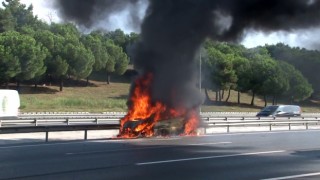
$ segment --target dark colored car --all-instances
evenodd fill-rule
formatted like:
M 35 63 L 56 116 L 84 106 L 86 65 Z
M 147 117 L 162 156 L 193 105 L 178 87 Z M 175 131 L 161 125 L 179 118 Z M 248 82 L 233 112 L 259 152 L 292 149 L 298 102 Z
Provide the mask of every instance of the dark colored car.
M 301 107 L 296 105 L 274 105 L 270 106 L 267 106 L 260 111 L 256 116 L 261 117 L 269 117 L 267 116 L 276 117 L 288 117 L 301 116 Z

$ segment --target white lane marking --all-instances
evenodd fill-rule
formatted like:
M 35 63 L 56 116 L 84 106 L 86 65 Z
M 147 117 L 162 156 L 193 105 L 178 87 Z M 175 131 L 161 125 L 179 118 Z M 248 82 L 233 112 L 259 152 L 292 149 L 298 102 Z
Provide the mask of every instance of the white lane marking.
M 151 141 L 156 140 L 163 141 L 176 140 L 183 139 L 180 137 L 171 137 L 173 138 L 170 137 L 166 138 L 153 138 L 148 140 L 153 140 Z
M 276 150 L 278 151 L 273 151 L 255 152 L 248 153 L 232 154 L 228 155 L 212 156 L 201 157 L 193 158 L 178 159 L 168 160 L 160 161 L 146 162 L 138 163 L 134 164 L 139 166 L 142 165 L 158 164 L 165 163 L 179 162 L 184 161 L 202 160 L 205 159 L 210 159 L 225 158 L 230 157 L 245 156 L 254 155 L 267 154 L 280 153 L 287 152 L 284 150 Z
M 232 136 L 243 135 L 247 135 L 264 134 L 274 134 L 291 133 L 303 133 L 312 132 L 316 132 L 320 131 L 320 130 L 316 129 L 310 130 L 311 129 L 307 130 L 294 130 L 288 131 L 290 130 L 286 131 L 277 131 L 269 132 L 271 131 L 254 132 L 238 132 L 224 133 L 208 134 L 202 135 L 198 137 L 202 137 L 219 136 Z
M 190 146 L 195 146 L 208 145 L 212 145 L 225 144 L 229 144 L 233 142 L 214 142 L 212 143 L 205 143 L 191 144 L 186 144 Z
M 264 179 L 261 180 L 280 180 L 291 179 L 296 178 L 307 177 L 320 175 L 320 172 L 315 172 L 317 173 L 311 173 L 296 175 L 289 176 L 279 177 Z

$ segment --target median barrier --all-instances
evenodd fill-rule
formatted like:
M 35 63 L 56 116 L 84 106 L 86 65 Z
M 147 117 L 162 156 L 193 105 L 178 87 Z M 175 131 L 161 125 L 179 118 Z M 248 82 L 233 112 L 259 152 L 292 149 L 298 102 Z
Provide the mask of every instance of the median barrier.
M 40 115 L 31 117 L 33 118 L 21 117 L 20 119 L 10 120 L 0 120 L 0 134 L 30 132 L 46 132 L 47 135 L 51 131 L 68 131 L 83 130 L 87 133 L 86 131 L 90 129 L 91 130 L 101 130 L 101 128 L 110 129 L 120 129 L 120 120 L 122 116 L 110 116 L 110 114 L 106 114 L 104 115 L 100 114 L 95 116 L 91 114 L 79 116 L 78 114 L 74 116 L 65 116 L 61 115 L 53 116 L 44 116 Z M 204 116 L 202 113 L 201 120 L 201 127 L 205 128 L 226 127 L 229 133 L 231 127 L 257 127 L 268 126 L 270 131 L 273 130 L 273 127 L 282 126 L 287 126 L 289 131 L 295 126 L 304 126 L 306 130 L 312 125 L 320 125 L 320 119 L 314 116 L 306 117 L 275 117 L 277 118 L 269 117 L 257 117 L 253 116 L 243 117 L 235 117 L 219 116 L 215 117 L 209 116 Z

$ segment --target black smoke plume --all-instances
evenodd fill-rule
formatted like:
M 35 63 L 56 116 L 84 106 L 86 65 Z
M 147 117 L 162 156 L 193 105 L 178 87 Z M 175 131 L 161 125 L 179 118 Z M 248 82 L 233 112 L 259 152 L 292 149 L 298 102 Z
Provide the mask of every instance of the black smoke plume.
M 197 81 L 195 56 L 201 44 L 208 37 L 218 40 L 229 41 L 239 41 L 245 31 L 254 29 L 268 32 L 281 30 L 288 31 L 320 26 L 320 0 L 150 0 L 146 15 L 141 27 L 141 40 L 136 49 L 134 59 L 135 66 L 140 70 L 142 74 L 150 72 L 154 75 L 154 81 L 152 85 L 152 96 L 154 100 L 160 100 L 170 106 L 185 107 L 189 108 L 200 104 L 201 100 L 199 91 L 196 87 Z M 119 6 L 124 3 L 134 3 L 137 1 L 107 0 L 109 1 L 87 0 L 59 0 L 65 16 L 84 24 L 90 25 L 93 20 L 91 15 L 94 14 L 116 11 L 118 6 L 115 5 L 119 3 Z
M 265 31 L 290 30 L 320 25 L 320 5 L 320 1 L 290 0 L 201 0 L 151 0 L 146 16 L 142 25 L 141 40 L 136 52 L 135 61 L 136 67 L 141 68 L 143 72 L 152 72 L 155 76 L 152 93 L 154 99 L 163 101 L 168 104 L 174 106 L 179 106 L 183 105 L 187 107 L 196 106 L 201 101 L 199 93 L 195 85 L 197 84 L 195 59 L 197 51 L 204 40 L 208 37 L 219 40 L 230 41 L 236 41 L 240 40 L 245 30 L 250 29 L 256 29 Z

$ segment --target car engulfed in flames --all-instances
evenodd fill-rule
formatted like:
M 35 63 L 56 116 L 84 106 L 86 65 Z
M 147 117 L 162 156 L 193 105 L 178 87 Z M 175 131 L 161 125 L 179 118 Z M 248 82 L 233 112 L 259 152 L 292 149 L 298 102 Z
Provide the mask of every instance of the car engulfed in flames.
M 120 130 L 118 137 L 123 138 L 148 137 L 159 135 L 194 135 L 197 127 L 199 123 L 199 117 L 198 113 L 197 108 L 188 109 L 184 108 L 171 108 L 159 101 L 153 102 L 151 96 L 151 83 L 153 77 L 151 73 L 147 73 L 136 80 L 133 90 L 130 96 L 129 103 L 130 103 L 127 115 L 121 119 L 120 124 L 121 125 Z M 175 129 L 174 133 L 171 129 Z M 160 122 L 167 122 L 165 123 L 158 123 Z M 165 125 L 167 128 L 163 128 Z M 168 124 L 170 126 L 168 129 Z

